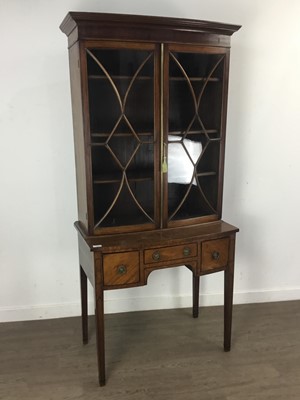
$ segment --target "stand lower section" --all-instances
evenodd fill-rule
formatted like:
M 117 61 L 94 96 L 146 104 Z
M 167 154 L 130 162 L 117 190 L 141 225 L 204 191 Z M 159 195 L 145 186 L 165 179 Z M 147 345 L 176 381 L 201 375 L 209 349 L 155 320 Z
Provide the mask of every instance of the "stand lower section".
M 87 236 L 80 228 L 79 223 L 74 224 L 78 230 L 80 269 L 81 294 L 82 316 L 82 335 L 84 344 L 88 342 L 87 291 L 87 278 L 94 288 L 95 298 L 95 308 L 99 381 L 100 386 L 105 385 L 105 353 L 104 330 L 104 290 L 118 289 L 145 285 L 150 273 L 158 269 L 175 267 L 184 265 L 192 271 L 193 281 L 193 301 L 192 316 L 197 319 L 199 312 L 199 283 L 201 275 L 224 271 L 224 351 L 229 351 L 231 347 L 231 335 L 234 271 L 235 237 L 238 229 L 222 221 L 198 226 L 147 232 L 123 235 L 105 236 Z

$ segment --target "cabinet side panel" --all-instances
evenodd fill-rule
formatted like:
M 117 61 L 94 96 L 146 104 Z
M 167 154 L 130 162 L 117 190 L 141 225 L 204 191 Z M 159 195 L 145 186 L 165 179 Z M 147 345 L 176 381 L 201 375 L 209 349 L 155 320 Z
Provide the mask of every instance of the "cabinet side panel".
M 87 195 L 86 172 L 84 136 L 83 115 L 81 81 L 79 63 L 79 47 L 77 42 L 69 50 L 70 78 L 71 82 L 72 111 L 73 121 L 74 142 L 75 150 L 76 172 L 78 217 L 81 224 L 86 230 L 88 229 L 87 214 Z
M 89 280 L 93 287 L 95 287 L 94 265 L 94 252 L 90 250 L 90 249 L 86 242 L 80 234 L 78 234 L 78 242 L 79 254 L 80 266 L 82 267 L 86 274 Z
M 229 72 L 230 53 L 229 48 L 226 52 L 224 67 L 223 91 L 222 98 L 221 124 L 221 147 L 220 151 L 219 172 L 219 180 L 218 185 L 219 189 L 217 211 L 218 209 L 218 216 L 220 220 L 222 217 L 223 193 L 224 172 L 225 156 L 226 129 L 227 115 L 228 94 Z

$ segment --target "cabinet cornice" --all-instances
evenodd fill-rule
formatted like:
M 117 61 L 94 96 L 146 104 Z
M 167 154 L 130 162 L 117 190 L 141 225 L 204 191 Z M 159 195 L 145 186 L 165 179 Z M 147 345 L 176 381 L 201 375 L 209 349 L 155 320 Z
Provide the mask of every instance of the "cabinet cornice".
M 171 43 L 200 43 L 212 45 L 230 47 L 230 36 L 235 32 L 240 29 L 240 25 L 229 24 L 207 21 L 190 19 L 174 18 L 155 16 L 141 16 L 125 14 L 93 13 L 85 12 L 69 12 L 59 27 L 69 38 L 69 47 L 78 40 L 111 39 L 133 40 L 152 41 Z

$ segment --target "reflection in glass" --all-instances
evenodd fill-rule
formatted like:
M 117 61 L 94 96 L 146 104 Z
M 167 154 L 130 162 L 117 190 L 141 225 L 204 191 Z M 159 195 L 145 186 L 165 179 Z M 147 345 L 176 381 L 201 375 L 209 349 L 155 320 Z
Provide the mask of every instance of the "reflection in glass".
M 201 142 L 197 142 L 187 139 L 183 139 L 175 135 L 168 135 L 169 144 L 168 147 L 168 183 L 189 184 L 192 182 L 193 186 L 197 184 L 194 175 L 194 166 L 199 158 L 202 152 L 202 146 Z

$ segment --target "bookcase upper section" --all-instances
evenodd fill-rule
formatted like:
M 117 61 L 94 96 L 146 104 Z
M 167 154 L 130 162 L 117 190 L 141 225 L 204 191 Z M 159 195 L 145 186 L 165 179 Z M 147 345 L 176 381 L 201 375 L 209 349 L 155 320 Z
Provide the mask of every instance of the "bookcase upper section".
M 68 37 L 75 150 L 78 206 L 78 218 L 81 225 L 90 235 L 98 235 L 172 228 L 221 220 L 222 206 L 230 45 L 230 37 L 240 26 L 203 21 L 160 17 L 93 13 L 70 12 L 59 27 Z

